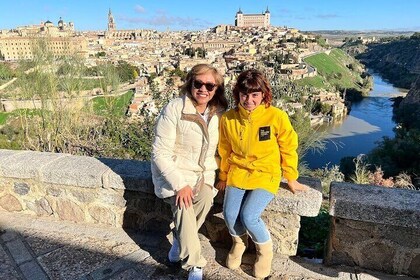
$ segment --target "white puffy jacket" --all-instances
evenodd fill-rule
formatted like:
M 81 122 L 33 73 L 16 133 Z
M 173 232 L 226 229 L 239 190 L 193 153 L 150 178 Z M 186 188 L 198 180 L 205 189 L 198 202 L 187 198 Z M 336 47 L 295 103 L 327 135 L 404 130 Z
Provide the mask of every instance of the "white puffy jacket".
M 204 183 L 213 186 L 215 178 L 215 171 L 218 167 L 218 160 L 216 157 L 216 151 L 219 135 L 218 127 L 219 123 L 219 119 L 223 111 L 218 108 L 210 109 L 210 113 L 207 124 L 197 112 L 192 102 L 187 96 L 183 96 L 172 101 L 164 108 L 158 118 L 155 130 L 155 139 L 152 148 L 151 168 L 155 194 L 160 198 L 164 198 L 174 196 L 178 190 L 188 185 L 193 188 L 193 191 L 197 191 Z

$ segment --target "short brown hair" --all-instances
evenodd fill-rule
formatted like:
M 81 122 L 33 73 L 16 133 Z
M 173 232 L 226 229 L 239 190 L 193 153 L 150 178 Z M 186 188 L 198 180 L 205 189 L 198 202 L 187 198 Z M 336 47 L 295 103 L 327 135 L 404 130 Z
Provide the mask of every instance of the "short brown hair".
M 263 92 L 263 97 L 262 104 L 263 102 L 267 108 L 271 105 L 272 97 L 272 92 L 271 87 L 267 79 L 263 73 L 258 70 L 254 69 L 250 69 L 243 72 L 238 76 L 237 81 L 234 87 L 233 92 L 233 96 L 235 100 L 235 105 L 238 106 L 239 102 L 239 95 L 241 92 L 246 94 L 254 92 Z
M 198 75 L 204 74 L 208 72 L 212 73 L 215 80 L 217 86 L 215 94 L 208 104 L 212 107 L 217 106 L 221 107 L 225 110 L 228 106 L 228 102 L 225 96 L 225 89 L 223 76 L 219 72 L 216 68 L 208 64 L 197 64 L 189 71 L 187 75 L 186 80 L 182 86 L 181 85 L 180 92 L 181 96 L 186 94 L 194 103 L 194 99 L 192 97 L 191 91 L 194 80 Z

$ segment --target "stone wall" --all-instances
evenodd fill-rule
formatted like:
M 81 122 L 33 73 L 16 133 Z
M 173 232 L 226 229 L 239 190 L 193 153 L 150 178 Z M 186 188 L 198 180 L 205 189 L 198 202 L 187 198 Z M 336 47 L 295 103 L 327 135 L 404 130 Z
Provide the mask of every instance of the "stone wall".
M 325 264 L 342 264 L 361 267 L 396 274 L 405 274 L 420 277 L 420 192 L 413 190 L 395 189 L 382 187 L 341 183 L 332 183 L 330 194 L 330 214 L 332 218 L 327 254 Z
M 129 160 L 101 159 L 66 154 L 46 153 L 27 151 L 0 150 L 0 209 L 11 212 L 16 212 L 40 216 L 49 216 L 56 219 L 108 225 L 114 227 L 119 227 L 170 232 L 171 215 L 169 206 L 155 196 L 151 179 L 150 163 Z M 276 252 L 287 255 L 295 255 L 297 250 L 298 236 L 300 225 L 300 216 L 317 216 L 322 200 L 320 180 L 303 178 L 304 182 L 313 188 L 308 192 L 294 195 L 285 188 L 281 188 L 278 194 L 264 213 L 264 219 L 271 231 Z M 211 241 L 224 243 L 229 246 L 230 239 L 222 217 L 222 192 L 215 199 L 215 204 L 202 229 Z

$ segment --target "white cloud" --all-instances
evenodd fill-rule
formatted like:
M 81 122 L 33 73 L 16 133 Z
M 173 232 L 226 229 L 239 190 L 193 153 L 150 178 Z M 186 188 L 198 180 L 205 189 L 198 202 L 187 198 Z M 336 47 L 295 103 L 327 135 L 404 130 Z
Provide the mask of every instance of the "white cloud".
M 139 5 L 135 5 L 135 8 L 134 8 L 137 13 L 141 13 L 141 14 L 146 12 L 145 8 Z

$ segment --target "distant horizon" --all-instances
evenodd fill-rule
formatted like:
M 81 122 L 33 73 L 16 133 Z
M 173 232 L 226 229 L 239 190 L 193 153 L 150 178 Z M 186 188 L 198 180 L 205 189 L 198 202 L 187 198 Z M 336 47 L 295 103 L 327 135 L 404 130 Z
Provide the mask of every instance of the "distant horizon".
M 307 0 L 284 1 L 268 0 L 263 0 L 256 3 L 234 0 L 229 1 L 213 0 L 211 4 L 194 2 L 190 0 L 180 1 L 164 0 L 160 1 L 110 0 L 100 2 L 75 0 L 65 2 L 49 0 L 40 1 L 16 0 L 7 2 L 0 11 L 0 30 L 8 30 L 23 26 L 36 25 L 49 20 L 56 26 L 60 16 L 65 23 L 73 22 L 76 31 L 107 31 L 108 12 L 111 8 L 118 30 L 143 29 L 162 31 L 194 31 L 205 30 L 221 24 L 234 25 L 236 12 L 240 9 L 245 14 L 256 14 L 263 13 L 267 8 L 270 12 L 272 26 L 296 28 L 302 31 L 357 31 L 420 32 L 420 18 L 417 13 L 420 9 L 420 0 L 405 0 L 397 5 L 394 0 L 373 0 L 367 1 L 361 0 L 345 1 L 323 0 L 319 1 Z

